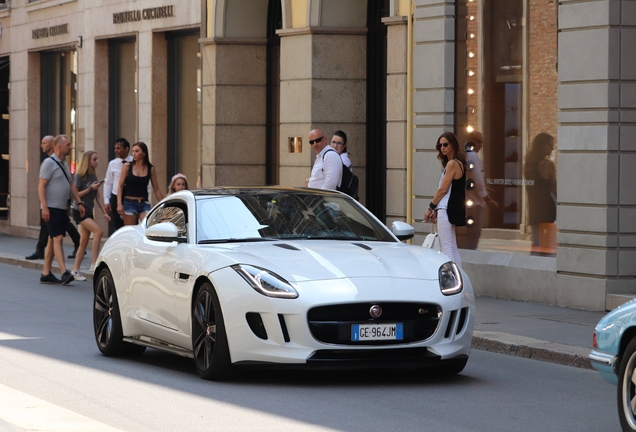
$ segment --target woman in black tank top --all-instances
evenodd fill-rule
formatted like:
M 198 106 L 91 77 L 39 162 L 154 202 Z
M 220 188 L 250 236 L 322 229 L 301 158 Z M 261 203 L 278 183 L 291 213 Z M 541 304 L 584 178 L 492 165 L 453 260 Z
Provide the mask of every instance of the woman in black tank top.
M 461 258 L 457 247 L 455 226 L 465 226 L 465 208 L 466 156 L 455 135 L 450 132 L 445 132 L 438 138 L 436 146 L 438 157 L 444 168 L 438 184 L 438 188 L 424 216 L 426 222 L 438 223 L 438 230 L 441 246 L 441 252 L 445 254 L 453 261 L 461 267 Z
M 129 163 L 124 164 L 121 174 L 117 197 L 118 199 L 118 206 L 117 211 L 123 218 L 125 225 L 133 225 L 144 219 L 146 214 L 150 209 L 150 205 L 148 202 L 148 186 L 150 181 L 157 201 L 163 199 L 163 195 L 158 185 L 156 177 L 156 170 L 149 160 L 147 144 L 140 142 L 136 142 L 132 147 L 132 153 L 133 161 Z

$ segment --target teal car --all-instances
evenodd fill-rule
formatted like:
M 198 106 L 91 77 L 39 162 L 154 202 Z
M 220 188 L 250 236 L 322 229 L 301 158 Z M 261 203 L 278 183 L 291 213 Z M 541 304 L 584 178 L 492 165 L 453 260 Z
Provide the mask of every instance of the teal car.
M 636 300 L 633 300 L 613 310 L 600 320 L 595 329 L 593 337 L 593 349 L 588 357 L 592 365 L 606 381 L 617 385 L 617 401 L 619 417 L 623 431 L 636 431 Z

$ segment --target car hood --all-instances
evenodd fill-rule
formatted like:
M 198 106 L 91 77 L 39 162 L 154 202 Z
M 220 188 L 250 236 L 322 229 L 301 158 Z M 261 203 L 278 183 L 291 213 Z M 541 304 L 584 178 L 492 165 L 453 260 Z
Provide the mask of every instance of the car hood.
M 338 241 L 334 240 L 303 240 L 292 242 L 266 242 L 199 246 L 214 252 L 218 260 L 220 254 L 231 261 L 228 265 L 239 263 L 258 266 L 274 272 L 291 282 L 300 282 L 310 280 L 323 280 L 345 278 L 372 277 L 386 277 L 408 279 L 437 280 L 439 267 L 449 260 L 447 256 L 430 249 L 399 243 Z

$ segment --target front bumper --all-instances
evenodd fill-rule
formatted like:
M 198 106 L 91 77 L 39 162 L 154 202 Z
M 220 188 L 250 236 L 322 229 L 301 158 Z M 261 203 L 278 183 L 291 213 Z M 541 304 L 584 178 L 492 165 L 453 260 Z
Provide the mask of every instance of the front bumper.
M 429 281 L 387 278 L 365 278 L 310 281 L 294 284 L 299 293 L 298 299 L 274 299 L 257 294 L 232 270 L 217 272 L 211 275 L 221 301 L 232 362 L 243 364 L 289 364 L 332 367 L 338 364 L 348 367 L 379 367 L 383 364 L 396 366 L 400 364 L 419 366 L 439 364 L 465 359 L 469 356 L 475 318 L 474 296 L 470 287 L 459 294 L 451 296 L 441 295 L 437 281 Z M 381 305 L 386 302 L 418 303 L 423 302 L 439 306 L 440 314 L 436 329 L 432 335 L 424 340 L 413 340 L 404 343 L 368 344 L 354 344 L 333 340 L 329 342 L 318 340 L 309 328 L 308 313 L 313 308 L 330 305 L 357 304 L 366 302 Z M 266 338 L 258 337 L 246 322 L 246 314 L 258 315 L 259 325 L 264 331 Z
M 617 356 L 597 350 L 592 350 L 588 357 L 592 365 L 601 375 L 605 380 L 613 384 L 618 384 L 618 373 L 617 369 L 619 364 Z

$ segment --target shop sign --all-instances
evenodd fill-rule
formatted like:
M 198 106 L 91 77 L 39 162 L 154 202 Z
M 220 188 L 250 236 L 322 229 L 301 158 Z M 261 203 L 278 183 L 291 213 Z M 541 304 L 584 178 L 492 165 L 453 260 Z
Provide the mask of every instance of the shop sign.
M 68 28 L 68 24 L 61 24 L 57 25 L 48 27 L 40 28 L 32 30 L 32 39 L 38 39 L 52 37 L 67 34 L 69 33 Z
M 113 24 L 120 24 L 145 20 L 150 20 L 174 17 L 174 5 L 169 6 L 149 8 L 141 10 L 136 10 L 113 13 Z

